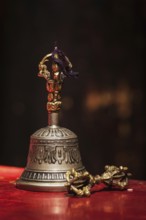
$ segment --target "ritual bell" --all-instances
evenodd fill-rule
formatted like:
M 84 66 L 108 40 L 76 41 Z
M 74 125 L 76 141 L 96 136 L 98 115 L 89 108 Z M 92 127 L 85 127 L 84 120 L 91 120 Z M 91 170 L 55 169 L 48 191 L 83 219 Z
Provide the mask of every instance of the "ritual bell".
M 43 58 L 39 64 L 39 72 L 38 76 L 45 78 L 46 82 L 46 86 L 48 93 L 47 112 L 48 110 L 48 126 L 47 126 L 36 131 L 30 138 L 30 146 L 27 161 L 27 165 L 19 179 L 16 181 L 16 185 L 18 188 L 35 191 L 65 191 L 66 189 L 65 185 L 66 181 L 66 172 L 73 168 L 79 172 L 84 172 L 85 168 L 82 163 L 79 148 L 77 135 L 69 129 L 59 126 L 59 112 L 61 108 L 62 103 L 61 98 L 61 92 L 63 80 L 67 77 L 77 77 L 77 73 L 72 71 L 72 64 L 62 51 L 55 47 L 52 53 L 48 54 Z M 51 70 L 50 73 L 46 64 L 46 63 L 51 60 Z

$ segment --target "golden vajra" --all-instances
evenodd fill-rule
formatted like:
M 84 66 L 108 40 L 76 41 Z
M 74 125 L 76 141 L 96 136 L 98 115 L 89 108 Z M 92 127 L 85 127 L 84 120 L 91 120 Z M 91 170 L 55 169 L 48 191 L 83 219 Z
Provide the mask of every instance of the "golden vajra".
M 104 183 L 104 184 L 110 188 L 117 188 L 122 190 L 125 189 L 128 184 L 128 177 L 132 174 L 128 172 L 128 168 L 126 167 L 121 166 L 119 167 L 115 166 L 111 165 L 113 166 L 106 165 L 105 168 L 105 172 L 101 175 L 96 175 L 94 176 L 89 173 L 90 172 L 85 171 L 81 173 L 82 172 L 78 172 L 74 169 L 70 170 L 72 171 L 67 171 L 66 176 L 67 183 L 65 184 L 66 188 L 67 186 L 68 194 L 80 197 L 89 196 L 91 195 L 91 188 L 96 184 Z
M 56 47 L 55 47 L 52 53 L 47 54 L 41 61 L 39 64 L 39 71 L 38 76 L 41 77 L 45 78 L 46 82 L 46 86 L 48 93 L 48 97 L 47 108 L 48 112 L 52 112 L 60 110 L 62 102 L 61 101 L 61 94 L 62 84 L 65 77 L 75 77 L 79 74 L 77 73 L 72 71 L 72 65 L 67 56 L 65 56 L 64 52 L 59 49 Z M 49 71 L 47 66 L 46 64 L 49 60 L 50 59 L 52 63 L 51 68 L 51 72 Z

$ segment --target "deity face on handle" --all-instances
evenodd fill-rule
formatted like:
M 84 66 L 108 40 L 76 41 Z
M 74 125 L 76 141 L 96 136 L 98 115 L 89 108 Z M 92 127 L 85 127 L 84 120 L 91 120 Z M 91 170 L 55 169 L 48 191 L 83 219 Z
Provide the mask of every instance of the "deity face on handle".
M 52 64 L 52 69 L 53 73 L 60 71 L 59 70 L 59 66 L 55 63 Z

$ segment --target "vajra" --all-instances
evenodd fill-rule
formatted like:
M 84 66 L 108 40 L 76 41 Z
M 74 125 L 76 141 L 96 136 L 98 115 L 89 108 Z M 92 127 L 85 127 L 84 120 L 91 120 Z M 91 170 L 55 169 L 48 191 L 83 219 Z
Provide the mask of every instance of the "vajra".
M 75 78 L 78 77 L 78 73 L 73 71 L 72 69 L 72 65 L 67 56 L 65 56 L 64 52 L 59 49 L 56 47 L 55 47 L 52 53 L 48 54 L 44 57 L 43 58 L 39 64 L 39 71 L 38 76 L 41 77 L 45 78 L 46 82 L 46 88 L 48 92 L 48 97 L 47 108 L 48 112 L 55 112 L 60 110 L 62 103 L 61 99 L 61 95 L 62 85 L 65 77 L 71 77 Z M 49 71 L 46 63 L 50 61 L 51 59 L 52 63 L 51 61 L 51 71 Z
M 128 184 L 128 177 L 132 174 L 128 172 L 128 168 L 126 167 L 121 166 L 119 167 L 115 166 L 111 165 L 113 166 L 106 165 L 105 168 L 105 172 L 101 175 L 96 175 L 94 176 L 90 174 L 90 173 L 86 171 L 82 172 L 78 172 L 74 169 L 67 171 L 66 176 L 67 183 L 65 185 L 67 188 L 68 194 L 71 195 L 81 197 L 86 197 L 91 195 L 91 191 L 92 187 L 98 184 L 102 183 L 106 185 L 109 189 L 114 188 L 122 190 L 126 188 Z

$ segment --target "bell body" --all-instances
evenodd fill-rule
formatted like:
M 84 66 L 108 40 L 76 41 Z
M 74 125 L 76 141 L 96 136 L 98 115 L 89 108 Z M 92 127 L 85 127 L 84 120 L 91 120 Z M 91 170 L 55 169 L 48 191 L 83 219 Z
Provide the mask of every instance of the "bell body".
M 27 165 L 19 180 L 17 180 L 16 184 L 18 188 L 37 191 L 66 191 L 65 185 L 66 181 L 66 172 L 74 167 L 77 171 L 81 172 L 85 170 L 84 166 L 82 164 L 78 143 L 78 139 L 75 133 L 66 128 L 60 127 L 57 125 L 48 126 L 40 129 L 33 134 L 30 139 L 30 145 L 27 162 Z
M 58 118 L 62 103 L 61 98 L 61 90 L 63 81 L 65 77 L 74 75 L 72 70 L 72 66 L 68 58 L 56 47 L 55 47 L 53 52 L 47 55 L 43 58 L 39 64 L 39 72 L 38 76 L 45 78 L 46 82 L 46 88 L 48 92 L 48 100 L 47 104 L 48 118 L 48 126 L 40 129 L 33 134 L 30 139 L 30 145 L 27 162 L 27 165 L 19 180 L 16 181 L 16 186 L 19 188 L 37 191 L 62 191 L 66 190 L 65 184 L 66 182 L 66 172 L 73 168 L 79 172 L 85 171 L 84 167 L 81 160 L 78 144 L 78 140 L 77 136 L 73 132 L 66 128 L 60 127 Z M 46 62 L 48 62 L 50 57 L 52 62 L 51 69 L 51 73 L 47 68 Z

